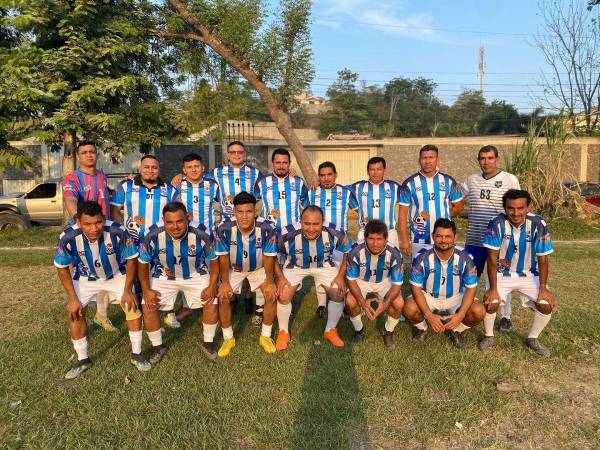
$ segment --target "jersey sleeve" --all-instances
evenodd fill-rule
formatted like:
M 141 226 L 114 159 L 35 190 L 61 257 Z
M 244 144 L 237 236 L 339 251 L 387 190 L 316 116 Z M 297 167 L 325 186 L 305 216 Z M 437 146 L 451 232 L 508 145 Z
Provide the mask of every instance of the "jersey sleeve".
M 353 251 L 349 256 L 347 263 L 347 267 L 346 278 L 349 280 L 355 280 L 359 278 L 360 274 L 359 255 L 359 251 Z
M 425 277 L 424 266 L 422 263 L 420 258 L 416 258 L 412 263 L 411 272 L 409 277 L 409 281 L 411 285 L 422 288 L 425 288 L 425 283 L 426 279 Z
M 225 226 L 222 225 L 217 227 L 216 234 L 216 252 L 215 252 L 217 256 L 229 254 L 230 248 L 230 244 L 229 239 L 227 235 L 227 230 L 225 230 Z
M 343 253 L 347 253 L 351 250 L 353 243 L 349 236 L 347 232 L 340 231 L 340 235 L 336 244 L 336 249 Z
M 262 178 L 260 175 L 256 181 L 255 181 L 253 189 L 253 194 L 257 200 L 261 200 L 262 199 L 261 192 L 261 184 Z
M 357 210 L 359 205 L 358 206 L 358 201 L 355 193 L 353 189 L 349 189 L 348 205 L 351 210 Z
M 72 259 L 68 250 L 66 242 L 60 237 L 55 248 L 54 261 L 54 266 L 61 268 L 69 267 L 72 263 Z
M 490 249 L 496 250 L 500 249 L 501 245 L 501 237 L 499 228 L 493 219 L 489 223 L 487 228 L 484 234 L 483 241 L 483 246 Z
M 147 234 L 142 241 L 139 246 L 139 252 L 138 259 L 141 263 L 148 264 L 152 261 L 153 257 L 153 245 L 151 237 L 151 234 Z
M 212 261 L 217 259 L 217 255 L 215 251 L 215 239 L 211 236 L 209 234 L 205 234 L 203 238 L 205 242 L 203 248 L 205 259 L 207 261 Z
M 403 269 L 402 257 L 401 255 L 397 256 L 394 263 L 391 267 L 389 273 L 389 277 L 392 284 L 397 285 L 402 285 L 404 280 Z
M 456 203 L 463 200 L 463 195 L 462 190 L 460 185 L 456 180 L 452 179 L 450 197 L 450 202 L 452 203 Z
M 408 180 L 405 180 L 402 184 L 399 192 L 399 196 L 398 203 L 401 205 L 406 206 L 410 206 L 411 202 L 411 193 L 409 185 Z
M 121 252 L 121 256 L 126 259 L 131 259 L 135 258 L 139 256 L 139 247 L 136 243 L 134 239 L 130 236 L 124 227 L 121 227 L 120 240 Z
M 465 263 L 462 275 L 462 283 L 466 288 L 470 288 L 477 287 L 477 269 L 474 262 L 473 258 L 469 255 L 465 258 Z
M 62 187 L 63 195 L 66 198 L 79 198 L 79 192 L 75 182 L 75 178 L 71 175 L 69 175 L 63 179 L 61 183 Z
M 263 237 L 263 241 L 262 246 L 263 255 L 268 256 L 276 256 L 278 251 L 277 246 L 277 236 L 276 232 L 274 228 L 270 226 L 263 228 L 265 229 L 265 233 Z
M 124 186 L 125 182 L 121 182 L 117 187 L 113 193 L 111 199 L 110 203 L 117 206 L 123 206 L 125 203 L 125 193 Z
M 170 191 L 169 201 L 176 201 L 180 202 L 181 200 L 181 194 L 179 189 L 174 187 L 170 184 L 168 184 L 168 191 Z
M 221 199 L 221 193 L 219 185 L 215 181 L 215 192 L 213 200 L 215 202 L 220 203 Z
M 533 249 L 536 255 L 539 256 L 547 255 L 553 253 L 553 244 L 550 235 L 549 228 L 544 220 L 540 220 L 536 232 L 535 236 L 535 240 L 533 244 Z
M 301 181 L 300 204 L 302 208 L 306 208 L 309 206 L 308 189 L 306 184 L 302 179 Z

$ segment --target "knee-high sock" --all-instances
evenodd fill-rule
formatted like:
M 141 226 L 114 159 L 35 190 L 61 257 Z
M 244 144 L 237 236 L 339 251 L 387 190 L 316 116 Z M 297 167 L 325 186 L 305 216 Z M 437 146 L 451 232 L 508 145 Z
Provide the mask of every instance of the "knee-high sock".
M 511 318 L 512 308 L 512 303 L 511 305 L 512 297 L 512 293 L 509 293 L 506 298 L 501 315 L 501 317 L 510 319 Z
M 88 343 L 87 338 L 85 335 L 83 338 L 75 340 L 72 339 L 72 343 L 75 351 L 76 351 L 79 362 L 80 361 L 88 358 Z
M 385 326 L 385 330 L 391 333 L 393 332 L 396 326 L 400 320 L 392 317 L 388 315 L 386 319 Z
M 484 326 L 485 336 L 494 336 L 494 326 L 496 315 L 496 313 L 486 313 L 484 319 Z
M 546 314 L 548 315 L 543 314 L 536 309 L 534 312 L 533 322 L 527 338 L 538 338 L 540 334 L 549 322 L 551 318 L 551 314 Z
M 289 334 L 289 320 L 291 315 L 292 309 L 292 304 L 290 303 L 286 304 L 282 304 L 278 302 L 277 305 L 277 317 L 279 329 L 284 331 Z
M 208 324 L 203 322 L 203 338 L 204 342 L 213 342 L 216 332 L 217 324 Z
M 461 333 L 470 328 L 470 327 L 464 324 L 464 322 L 462 322 L 456 327 L 455 327 L 453 331 L 456 332 Z
M 422 322 L 415 324 L 414 323 L 415 328 L 419 329 L 420 330 L 425 331 L 428 329 L 428 325 L 426 321 L 424 319 Z
M 322 285 L 320 285 L 316 287 L 316 294 L 318 302 L 318 306 L 322 306 L 325 307 L 327 302 L 327 299 L 326 292 Z
M 336 328 L 339 320 L 343 314 L 344 304 L 343 302 L 338 302 L 330 301 L 328 305 L 328 311 L 327 322 L 325 330 L 326 332 L 333 328 Z
M 157 347 L 161 345 L 162 345 L 163 341 L 162 340 L 162 330 L 159 328 L 158 330 L 151 332 L 146 332 L 149 339 L 153 347 Z
M 138 331 L 129 331 L 129 336 L 131 344 L 132 352 L 134 354 L 141 354 L 141 351 L 143 335 L 142 329 Z
M 256 295 L 256 309 L 259 310 L 264 310 L 265 300 L 263 293 L 262 293 L 259 288 L 255 293 Z
M 357 331 L 361 331 L 363 328 L 362 318 L 360 314 L 357 314 L 359 315 L 350 318 L 350 320 L 356 332 Z

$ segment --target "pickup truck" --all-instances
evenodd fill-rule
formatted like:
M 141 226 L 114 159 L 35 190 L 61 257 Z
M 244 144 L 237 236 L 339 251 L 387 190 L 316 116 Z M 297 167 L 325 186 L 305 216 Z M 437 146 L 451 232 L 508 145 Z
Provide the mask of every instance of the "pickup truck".
M 21 230 L 27 229 L 34 224 L 47 225 L 60 225 L 63 221 L 63 207 L 62 192 L 60 180 L 52 180 L 38 184 L 27 192 L 13 193 L 0 197 L 0 231 L 10 228 Z

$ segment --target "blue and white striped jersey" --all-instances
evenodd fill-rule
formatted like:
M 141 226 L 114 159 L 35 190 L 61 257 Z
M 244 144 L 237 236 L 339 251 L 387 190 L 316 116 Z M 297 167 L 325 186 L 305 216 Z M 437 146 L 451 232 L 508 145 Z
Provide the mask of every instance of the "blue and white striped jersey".
M 192 215 L 192 221 L 197 222 L 203 225 L 209 230 L 213 231 L 215 226 L 214 213 L 214 203 L 220 202 L 220 192 L 219 187 L 215 180 L 205 177 L 198 183 L 193 183 L 187 180 L 183 180 L 177 191 L 182 203 L 186 206 L 187 212 Z
M 367 180 L 362 180 L 349 186 L 357 199 L 359 216 L 358 221 L 359 227 L 362 231 L 369 220 L 376 219 L 383 221 L 388 227 L 389 230 L 393 230 L 396 226 L 397 218 L 397 211 L 396 207 L 400 198 L 400 185 L 394 181 L 390 180 L 385 180 L 381 183 L 376 185 Z
M 498 257 L 498 272 L 505 276 L 518 275 L 516 276 L 539 275 L 537 256 L 547 255 L 553 253 L 553 246 L 547 224 L 541 217 L 531 213 L 527 214 L 524 223 L 518 227 L 514 227 L 508 219 L 505 213 L 501 213 L 495 218 L 491 220 L 484 235 L 483 243 L 484 247 L 495 250 L 499 250 Z
M 254 189 L 255 184 L 260 174 L 259 170 L 246 164 L 239 168 L 235 168 L 228 166 L 221 166 L 213 169 L 211 176 L 218 183 L 220 191 L 221 213 L 221 221 L 230 220 L 233 215 L 233 200 L 235 196 L 241 192 L 247 192 L 252 194 Z
M 431 235 L 435 221 L 440 218 L 452 219 L 450 212 L 451 203 L 459 202 L 463 198 L 460 185 L 449 175 L 439 172 L 429 178 L 418 172 L 405 180 L 402 185 L 402 192 L 400 198 L 400 205 L 409 206 L 409 214 L 408 218 L 413 237 L 413 243 L 432 244 Z
M 234 220 L 222 223 L 217 227 L 216 250 L 216 255 L 229 255 L 232 270 L 238 272 L 251 272 L 263 267 L 263 256 L 277 256 L 277 236 L 272 223 L 260 217 L 255 219 L 255 226 L 249 235 L 244 236 L 237 226 L 237 222 Z
M 325 220 L 336 226 L 338 228 L 344 231 L 348 231 L 348 213 L 349 209 L 357 210 L 358 203 L 354 194 L 349 188 L 337 184 L 329 189 L 319 187 L 308 191 L 308 204 L 319 206 L 322 210 L 324 214 Z
M 372 254 L 368 248 L 365 242 L 360 242 L 353 245 L 348 255 L 348 261 L 346 279 L 353 280 L 361 279 L 368 282 L 382 283 L 386 278 L 393 284 L 401 285 L 403 282 L 403 260 L 401 252 L 395 247 L 388 244 L 380 254 L 376 255 Z
M 262 217 L 274 223 L 277 231 L 300 220 L 300 207 L 304 208 L 308 206 L 308 190 L 304 181 L 298 176 L 280 178 L 272 174 L 261 175 L 255 185 L 254 193 L 257 199 L 262 199 Z
M 278 252 L 285 257 L 285 267 L 290 268 L 336 267 L 337 265 L 333 257 L 334 249 L 344 253 L 349 253 L 353 243 L 346 232 L 340 230 L 331 224 L 324 222 L 321 234 L 315 239 L 307 239 L 303 234 L 300 223 L 296 223 L 288 226 L 283 230 L 278 240 Z
M 216 259 L 214 239 L 203 225 L 196 222 L 189 222 L 187 233 L 179 240 L 174 239 L 166 232 L 163 222 L 150 226 L 140 246 L 139 261 L 146 264 L 151 264 L 151 276 L 157 278 L 171 280 L 182 280 L 199 277 L 208 273 L 207 261 L 211 261 Z
M 179 199 L 176 189 L 169 183 L 165 183 L 159 179 L 157 185 L 149 189 L 143 184 L 138 174 L 133 180 L 125 180 L 120 183 L 114 192 L 111 200 L 111 204 L 123 207 L 124 224 L 129 233 L 137 240 L 142 240 L 145 230 L 152 225 L 157 223 L 161 220 L 163 208 L 168 202 Z
M 464 249 L 455 248 L 452 256 L 446 261 L 441 261 L 433 247 L 426 250 L 422 250 L 413 260 L 411 272 L 409 279 L 410 283 L 421 288 L 433 297 L 439 299 L 447 299 L 463 293 L 466 288 L 470 288 L 477 287 L 477 270 L 470 254 Z
M 138 248 L 134 240 L 128 233 L 124 226 L 107 220 L 104 225 L 103 232 L 97 242 L 90 242 L 77 225 L 68 226 L 59 237 L 54 256 L 54 265 L 61 268 L 68 267 L 72 264 L 74 268 L 73 275 L 73 280 L 84 279 L 91 281 L 112 279 L 117 273 L 125 274 L 126 260 L 138 257 Z

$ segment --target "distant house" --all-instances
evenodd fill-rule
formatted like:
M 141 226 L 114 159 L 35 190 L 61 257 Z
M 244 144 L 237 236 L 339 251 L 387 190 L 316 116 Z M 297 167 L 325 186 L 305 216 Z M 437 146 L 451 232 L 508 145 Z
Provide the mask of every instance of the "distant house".
M 295 98 L 300 104 L 305 105 L 325 105 L 327 100 L 323 97 L 311 95 L 305 92 L 304 92 L 299 95 L 295 96 Z
M 575 115 L 575 128 L 579 130 L 586 128 L 586 114 L 583 110 Z M 594 128 L 596 130 L 600 130 L 600 108 L 595 107 L 590 111 L 591 121 L 592 125 L 595 121 L 596 124 Z

